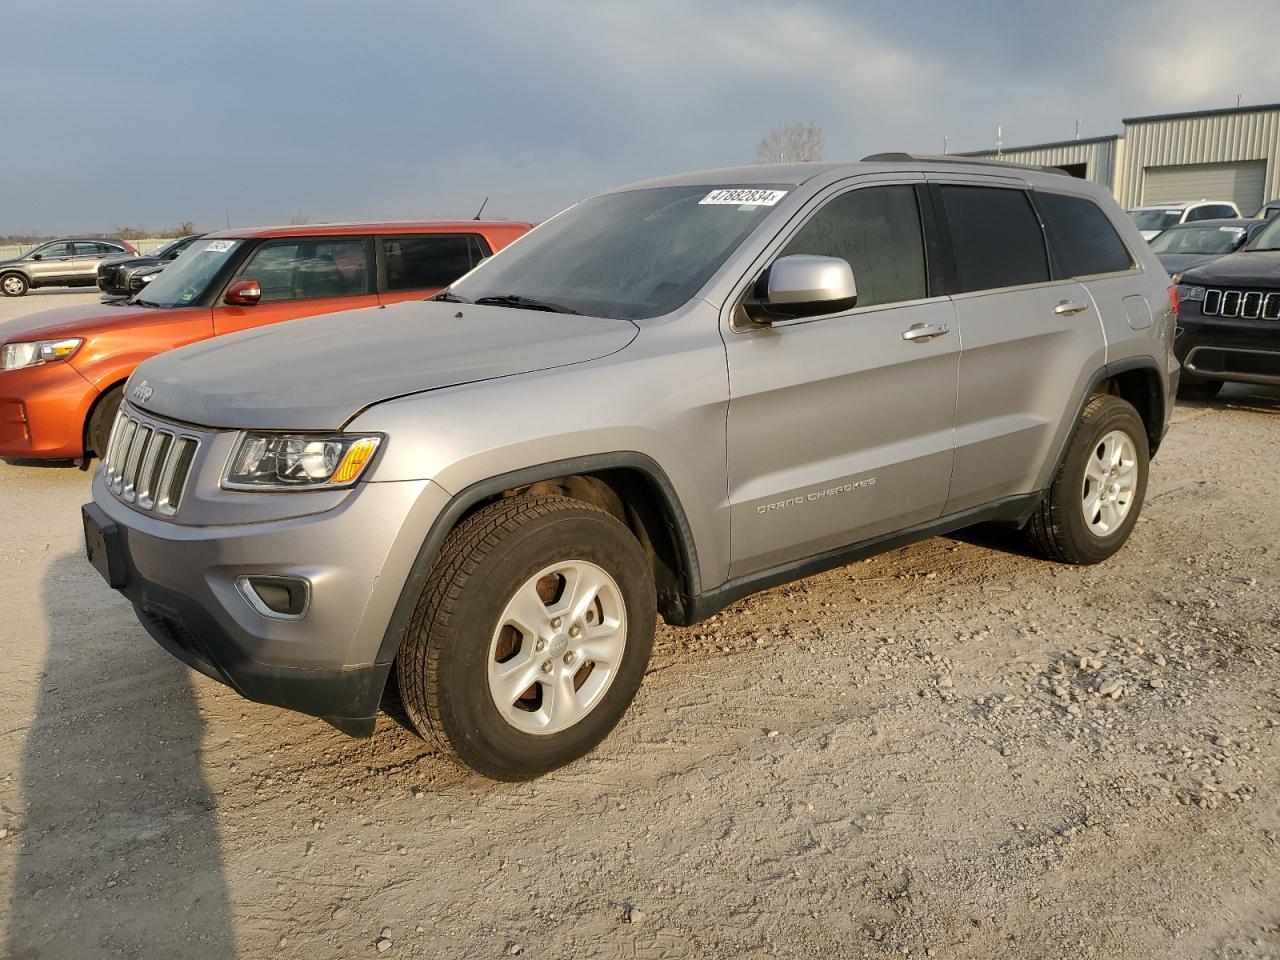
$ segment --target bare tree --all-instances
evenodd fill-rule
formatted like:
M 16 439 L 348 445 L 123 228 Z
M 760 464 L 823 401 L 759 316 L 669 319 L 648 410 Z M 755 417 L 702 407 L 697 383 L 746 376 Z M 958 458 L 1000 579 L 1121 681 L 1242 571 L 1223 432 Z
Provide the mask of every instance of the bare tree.
M 823 134 L 822 127 L 813 123 L 798 123 L 775 129 L 759 142 L 756 148 L 756 162 L 763 163 L 816 161 L 822 159 L 823 147 Z

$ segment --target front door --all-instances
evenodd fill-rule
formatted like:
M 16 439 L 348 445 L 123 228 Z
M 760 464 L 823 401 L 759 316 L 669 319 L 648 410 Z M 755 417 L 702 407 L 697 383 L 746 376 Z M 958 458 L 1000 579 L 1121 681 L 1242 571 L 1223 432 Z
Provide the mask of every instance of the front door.
M 263 291 L 260 301 L 252 306 L 237 306 L 219 302 L 214 308 L 215 336 L 290 319 L 378 305 L 378 297 L 373 291 L 369 267 L 370 238 L 362 236 L 327 237 L 287 238 L 268 240 L 254 251 L 229 282 L 255 279 Z
M 59 241 L 47 244 L 33 252 L 29 257 L 27 270 L 35 284 L 49 284 L 66 276 L 73 253 L 73 248 L 70 242 Z
M 730 391 L 728 419 L 728 494 L 731 510 L 731 577 L 740 577 L 938 518 L 947 499 L 954 451 L 953 434 L 959 342 L 952 303 L 931 288 L 922 236 L 921 191 L 914 182 L 876 183 L 864 186 L 832 188 L 774 255 L 807 254 L 842 257 L 852 265 L 858 292 L 857 307 L 839 313 L 757 327 L 725 329 Z

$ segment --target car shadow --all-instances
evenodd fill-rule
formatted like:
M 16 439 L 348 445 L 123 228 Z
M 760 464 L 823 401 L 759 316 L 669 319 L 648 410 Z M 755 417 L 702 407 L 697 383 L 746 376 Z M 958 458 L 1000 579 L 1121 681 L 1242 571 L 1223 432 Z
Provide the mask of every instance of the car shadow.
M 6 956 L 15 960 L 112 957 L 186 957 L 217 960 L 236 956 L 230 896 L 225 879 L 213 795 L 200 767 L 203 724 L 187 670 L 145 637 L 124 600 L 113 596 L 79 554 L 57 558 L 44 578 L 42 602 L 48 629 L 48 647 L 32 724 L 26 734 L 19 777 L 23 806 L 12 890 L 8 911 Z
M 1280 387 L 1240 384 L 1226 384 L 1219 396 L 1209 401 L 1191 404 L 1200 407 L 1227 407 L 1231 409 L 1259 412 L 1280 412 Z

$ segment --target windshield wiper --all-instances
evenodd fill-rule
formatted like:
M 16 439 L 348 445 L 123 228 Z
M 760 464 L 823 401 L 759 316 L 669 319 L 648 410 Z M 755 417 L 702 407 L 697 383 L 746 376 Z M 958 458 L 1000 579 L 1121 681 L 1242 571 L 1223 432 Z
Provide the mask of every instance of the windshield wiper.
M 447 289 L 441 291 L 429 299 L 437 301 L 460 303 L 471 303 L 470 300 Z
M 537 310 L 556 313 L 571 314 L 578 314 L 578 311 L 562 305 L 514 294 L 490 296 L 477 298 L 474 302 L 478 305 L 510 306 L 519 309 Z
M 144 299 L 135 297 L 135 298 L 127 302 L 132 305 L 140 305 L 145 307 L 160 308 L 160 304 Z

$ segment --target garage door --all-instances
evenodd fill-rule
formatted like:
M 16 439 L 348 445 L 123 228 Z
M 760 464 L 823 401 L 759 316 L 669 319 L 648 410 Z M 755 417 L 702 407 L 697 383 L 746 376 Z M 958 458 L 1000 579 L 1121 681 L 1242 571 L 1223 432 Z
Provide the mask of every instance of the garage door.
M 1265 184 L 1266 161 L 1247 161 L 1241 162 L 1153 167 L 1144 168 L 1143 204 L 1153 204 L 1202 199 L 1219 200 L 1233 200 L 1245 216 L 1253 216 L 1267 199 L 1263 195 Z

